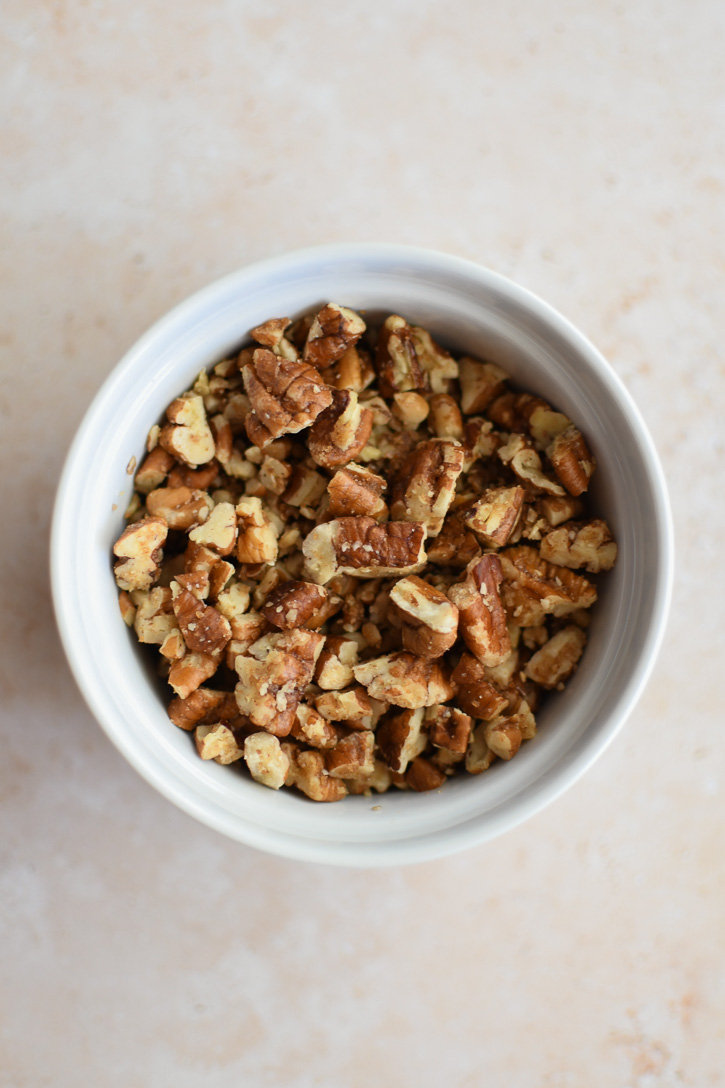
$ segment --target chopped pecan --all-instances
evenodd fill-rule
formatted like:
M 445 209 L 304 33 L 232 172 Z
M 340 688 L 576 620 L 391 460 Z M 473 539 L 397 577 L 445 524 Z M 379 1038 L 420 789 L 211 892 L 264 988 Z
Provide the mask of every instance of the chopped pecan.
M 251 441 L 262 448 L 281 435 L 296 433 L 310 425 L 332 401 L 332 391 L 325 385 L 316 369 L 304 361 L 282 359 L 266 349 L 261 348 L 254 351 L 252 363 L 245 365 L 243 372 L 245 388 L 253 410 L 245 417 L 245 426 Z
M 235 692 L 240 713 L 247 715 L 253 724 L 277 736 L 287 736 L 291 730 L 305 689 L 312 679 L 316 662 L 325 640 L 323 635 L 300 629 L 265 636 L 249 647 L 247 655 L 237 656 L 235 666 L 239 679 Z
M 365 331 L 366 327 L 364 322 L 358 314 L 351 310 L 333 303 L 328 303 L 315 316 L 309 329 L 303 353 L 303 359 L 319 370 L 331 366 L 345 354 L 347 350 L 355 345 Z
M 583 524 L 568 523 L 552 530 L 542 538 L 540 546 L 540 556 L 545 560 L 567 568 L 584 569 L 591 573 L 596 573 L 612 569 L 617 558 L 617 546 L 606 523 L 600 519 L 594 519 Z
M 195 743 L 200 757 L 205 760 L 213 760 L 220 764 L 227 765 L 242 758 L 243 752 L 232 729 L 225 723 L 220 722 L 213 725 L 198 725 L 195 730 Z
M 204 522 L 213 508 L 213 502 L 206 492 L 185 487 L 162 487 L 150 492 L 146 500 L 147 509 L 152 516 L 163 518 L 169 529 L 187 530 Z
M 206 654 L 216 657 L 221 654 L 232 636 L 232 630 L 228 620 L 214 607 L 206 605 L 186 589 L 181 589 L 173 601 L 174 613 L 186 645 L 191 652 Z
M 220 614 L 228 620 L 231 630 L 232 638 L 239 639 L 245 636 L 249 630 L 246 621 L 249 615 L 250 591 L 248 586 L 241 582 L 235 580 L 227 588 L 217 595 L 216 607 Z
M 546 452 L 559 479 L 571 495 L 578 496 L 588 489 L 590 479 L 596 467 L 596 462 L 579 430 L 572 424 L 556 436 Z
M 459 378 L 461 389 L 461 409 L 464 414 L 471 415 L 484 411 L 493 399 L 499 395 L 503 389 L 507 376 L 506 372 L 494 364 L 480 361 L 464 355 L 459 362 Z
M 464 520 L 465 510 L 457 511 L 448 514 L 444 521 L 443 527 L 440 533 L 428 546 L 428 558 L 431 563 L 446 566 L 454 567 L 458 569 L 465 568 L 473 559 L 481 554 L 481 548 L 475 536 L 466 528 Z
M 324 604 L 328 596 L 326 590 L 322 587 L 310 582 L 291 580 L 281 584 L 269 594 L 261 611 L 266 620 L 275 627 L 284 630 L 304 626 Z
M 486 723 L 482 722 L 473 730 L 465 756 L 465 770 L 471 774 L 479 774 L 489 769 L 496 757 L 494 752 L 489 747 L 485 738 Z
M 325 584 L 336 574 L 340 573 L 362 578 L 415 573 L 425 565 L 425 526 L 411 522 L 392 522 L 380 524 L 370 517 L 342 517 L 315 527 L 308 535 L 303 544 L 307 575 L 318 584 Z
M 388 508 L 381 496 L 388 485 L 384 478 L 353 462 L 337 470 L 327 485 L 329 496 L 329 512 L 333 517 L 348 516 L 370 516 L 381 522 L 388 517 Z
M 447 439 L 432 439 L 418 445 L 407 457 L 393 485 L 391 508 L 391 516 L 398 521 L 415 522 L 425 525 L 429 537 L 436 537 L 442 529 L 444 520 L 454 496 L 456 483 L 463 467 L 464 449 L 456 443 Z
M 517 477 L 536 493 L 543 492 L 550 495 L 564 495 L 563 488 L 543 473 L 540 455 L 534 449 L 529 446 L 524 436 L 519 434 L 512 434 L 504 445 L 499 446 L 497 454 L 502 462 L 510 467 Z
M 405 772 L 409 762 L 424 751 L 427 743 L 427 735 L 423 729 L 424 713 L 422 709 L 408 709 L 400 713 L 387 716 L 379 724 L 376 734 L 376 738 L 381 757 L 390 769 L 401 774 Z
M 179 628 L 175 628 L 168 633 L 159 647 L 159 653 L 170 662 L 180 660 L 186 655 L 186 647 Z
M 205 464 L 213 459 L 215 454 L 215 442 L 208 423 L 203 398 L 195 393 L 186 393 L 171 403 L 167 410 L 168 424 L 161 429 L 158 442 L 168 452 L 192 468 Z
M 136 608 L 134 627 L 139 642 L 149 644 L 162 645 L 167 636 L 178 627 L 173 611 L 171 588 L 155 587 L 148 591 L 137 591 L 134 595 L 134 601 Z
M 370 797 L 373 789 L 380 794 L 386 792 L 392 784 L 392 773 L 389 767 L 381 760 L 375 759 L 373 763 L 373 770 L 371 774 L 344 780 L 350 794 L 363 794 Z
M 499 593 L 499 585 L 503 577 L 500 561 L 496 555 L 487 554 L 478 559 L 474 559 L 467 567 L 465 581 L 451 586 L 448 596 L 459 610 L 459 628 L 466 644 L 478 660 L 485 666 L 499 665 L 511 653 L 511 645 L 506 623 L 506 616 Z
M 166 522 L 160 517 L 147 517 L 128 526 L 114 544 L 113 551 L 118 560 L 114 565 L 114 575 L 119 588 L 126 591 L 150 589 L 160 574 L 160 566 L 163 555 L 162 547 L 167 538 L 168 530 Z
M 412 329 L 404 319 L 397 315 L 391 315 L 385 321 L 380 331 L 377 346 L 375 364 L 379 379 L 380 391 L 384 397 L 391 397 L 397 392 L 425 389 L 428 383 L 427 376 L 418 358 Z
M 468 474 L 476 463 L 482 460 L 484 461 L 493 456 L 501 441 L 501 437 L 497 432 L 493 432 L 491 422 L 479 417 L 475 417 L 465 421 L 463 442 L 464 448 L 464 461 L 463 472 Z
M 537 506 L 549 526 L 556 527 L 579 516 L 583 510 L 583 504 L 581 500 L 569 495 L 558 497 L 548 496 L 539 500 Z
M 318 661 L 315 679 L 318 686 L 325 691 L 341 690 L 349 685 L 354 677 L 353 668 L 358 662 L 359 647 L 356 639 L 332 636 L 328 636 Z
M 170 488 L 186 487 L 203 491 L 211 487 L 219 475 L 219 465 L 215 459 L 196 469 L 191 468 L 187 465 L 177 464 L 173 467 L 168 476 L 167 485 Z
M 195 543 L 213 549 L 221 556 L 229 555 L 233 550 L 236 542 L 238 529 L 237 522 L 237 516 L 234 505 L 228 502 L 221 502 L 214 506 L 206 520 L 200 525 L 189 533 L 189 539 Z
M 137 491 L 146 494 L 160 487 L 175 463 L 174 458 L 168 451 L 157 445 L 149 453 L 136 473 L 134 484 Z
M 312 800 L 319 802 L 332 802 L 339 801 L 347 795 L 347 788 L 341 780 L 326 773 L 325 758 L 319 751 L 300 751 L 290 745 L 282 746 L 290 756 L 290 764 L 286 784 L 295 786 Z
M 276 355 L 287 360 L 294 360 L 298 358 L 298 352 L 293 343 L 285 337 L 285 330 L 292 324 L 288 318 L 273 318 L 254 328 L 250 335 L 256 342 L 269 349 Z
M 471 654 L 465 653 L 451 675 L 451 680 L 458 690 L 456 700 L 462 710 L 476 719 L 490 719 L 501 713 L 507 706 L 507 699 L 492 684 L 487 681 L 485 667 Z
M 314 708 L 305 703 L 301 703 L 297 708 L 295 720 L 292 727 L 291 734 L 294 738 L 308 744 L 313 747 L 325 750 L 334 747 L 338 741 L 338 729 L 327 720 Z
M 233 630 L 233 636 L 227 646 L 226 653 L 226 665 L 234 671 L 237 657 L 247 652 L 250 646 L 259 640 L 269 627 L 263 617 L 258 612 L 247 612 L 246 614 L 233 618 L 228 616 Z
M 576 667 L 583 651 L 587 636 L 579 626 L 570 625 L 558 632 L 531 657 L 526 666 L 526 676 L 537 683 L 548 689 L 556 688 L 561 689 Z
M 236 552 L 237 561 L 245 564 L 272 563 L 276 562 L 278 551 L 278 530 L 258 497 L 242 497 L 236 507 L 239 529 Z
M 412 339 L 419 364 L 427 378 L 427 382 L 433 393 L 440 394 L 448 392 L 450 382 L 459 377 L 459 368 L 452 356 L 435 341 L 427 330 L 418 326 L 411 326 Z
M 487 489 L 478 501 L 464 513 L 463 519 L 468 528 L 480 536 L 484 543 L 491 547 L 500 547 L 506 544 L 513 530 L 522 509 L 524 494 L 524 488 L 516 486 Z
M 440 665 L 433 660 L 424 659 L 406 651 L 401 651 L 385 655 L 357 665 L 353 669 L 356 680 L 364 686 L 373 698 L 395 705 L 414 709 L 446 702 L 456 692 Z
M 219 711 L 229 694 L 224 692 L 200 687 L 185 698 L 174 698 L 169 705 L 168 710 L 169 717 L 176 726 L 186 731 L 192 731 L 198 724 L 209 724 L 214 721 L 218 721 L 225 716 Z
M 374 753 L 375 735 L 369 730 L 363 731 L 354 731 L 341 738 L 335 746 L 326 753 L 325 760 L 326 769 L 330 777 L 340 779 L 366 777 L 373 774 L 375 767 Z
M 363 719 L 370 718 L 372 711 L 371 702 L 364 688 L 356 687 L 349 690 L 339 691 L 328 691 L 316 697 L 315 702 L 316 710 L 328 721 L 343 721 L 353 723 L 359 722 Z
M 562 413 L 554 411 L 549 405 L 543 402 L 537 402 L 528 415 L 528 429 L 538 448 L 542 450 L 547 449 L 556 436 L 566 429 L 571 423 L 567 416 Z
M 308 440 L 309 450 L 316 463 L 327 468 L 334 468 L 351 461 L 362 451 L 371 435 L 373 424 L 373 410 L 358 404 L 358 393 L 348 390 L 333 390 L 332 395 L 332 403 L 318 415 L 311 428 Z
M 467 748 L 473 722 L 472 717 L 457 708 L 438 704 L 427 708 L 425 712 L 425 721 L 431 743 L 437 748 L 444 748 L 457 753 L 464 754 Z
M 484 738 L 489 748 L 495 755 L 504 760 L 509 760 L 515 756 L 519 750 L 523 738 L 517 714 L 507 717 L 498 717 L 486 724 L 484 728 Z
M 119 606 L 124 623 L 129 627 L 133 627 L 136 614 L 136 607 L 127 592 L 123 590 L 119 593 Z
M 312 508 L 319 502 L 326 489 L 326 480 L 322 475 L 303 465 L 298 465 L 293 470 L 287 487 L 282 496 L 282 501 L 288 505 L 312 512 Z
M 291 466 L 274 457 L 266 455 L 262 461 L 257 478 L 262 486 L 270 493 L 276 495 L 282 495 L 288 486 L 292 472 Z
M 430 397 L 430 416 L 429 427 L 436 437 L 452 439 L 462 441 L 464 437 L 464 425 L 458 402 L 453 396 L 443 393 L 437 393 Z
M 419 393 L 412 391 L 395 393 L 393 398 L 394 402 L 392 409 L 394 416 L 401 421 L 406 428 L 416 430 L 429 415 L 430 407 L 428 401 Z
M 521 546 L 507 549 L 499 554 L 505 581 L 502 591 L 502 599 L 507 612 L 519 626 L 535 626 L 541 623 L 546 613 L 559 617 L 570 614 L 578 609 L 590 607 L 597 600 L 597 592 L 594 586 L 583 577 L 566 568 L 545 561 L 532 546 Z
M 390 593 L 390 599 L 397 607 L 403 621 L 402 636 L 405 649 L 421 657 L 434 658 L 442 656 L 456 641 L 458 629 L 458 609 L 446 595 L 417 576 L 413 575 L 400 579 L 393 587 Z
M 253 778 L 261 784 L 273 789 L 278 789 L 284 785 L 289 769 L 289 758 L 283 750 L 277 737 L 263 731 L 254 733 L 245 738 L 243 752 L 244 759 Z
M 169 670 L 168 681 L 177 696 L 181 699 L 185 699 L 200 687 L 205 681 L 213 676 L 218 666 L 218 659 L 209 654 L 193 652 L 187 654 L 179 660 L 173 662 Z
M 212 600 L 216 600 L 229 586 L 236 571 L 232 563 L 222 560 L 214 565 L 209 574 L 209 595 Z
M 409 788 L 417 792 L 425 792 L 440 789 L 446 780 L 446 775 L 429 760 L 419 755 L 410 764 L 406 772 L 405 779 Z

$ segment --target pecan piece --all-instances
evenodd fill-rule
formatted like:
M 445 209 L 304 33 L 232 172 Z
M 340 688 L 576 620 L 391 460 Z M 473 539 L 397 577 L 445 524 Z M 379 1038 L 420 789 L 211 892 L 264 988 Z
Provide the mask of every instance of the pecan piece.
M 237 656 L 235 666 L 239 679 L 235 692 L 240 713 L 247 716 L 253 724 L 277 736 L 287 736 L 291 730 L 305 689 L 312 679 L 316 662 L 325 640 L 323 635 L 300 629 L 265 636 L 250 646 L 246 655 Z
M 421 658 L 406 651 L 399 651 L 364 662 L 354 667 L 353 672 L 357 681 L 365 687 L 372 698 L 395 705 L 414 709 L 445 702 L 452 697 L 455 691 L 442 668 L 436 661 Z
M 329 512 L 333 517 L 348 516 L 371 516 L 380 522 L 388 517 L 388 508 L 381 496 L 387 485 L 385 478 L 355 463 L 351 463 L 337 470 L 327 485 L 329 497 Z
M 462 441 L 464 437 L 464 425 L 459 405 L 456 399 L 448 394 L 442 393 L 437 393 L 430 397 L 430 416 L 429 427 L 436 437 L 452 439 Z
M 216 657 L 221 654 L 232 636 L 232 630 L 228 621 L 216 608 L 206 605 L 188 590 L 180 588 L 173 601 L 174 613 L 186 645 L 190 651 Z
M 167 539 L 168 529 L 166 522 L 161 517 L 147 517 L 127 527 L 112 547 L 117 560 L 114 566 L 114 575 L 119 588 L 126 591 L 150 589 L 160 574 L 160 564 L 163 557 L 162 546 Z
M 425 389 L 428 383 L 426 373 L 418 358 L 412 329 L 404 319 L 397 315 L 391 315 L 385 321 L 380 331 L 377 346 L 375 363 L 379 378 L 380 391 L 383 396 L 391 398 L 398 392 Z
M 579 609 L 589 607 L 597 600 L 597 592 L 594 586 L 583 577 L 564 567 L 549 563 L 540 556 L 537 550 L 528 545 L 505 549 L 499 556 L 505 581 L 502 589 L 502 598 L 507 612 L 519 626 L 526 627 L 539 625 L 547 613 L 561 618 Z
M 356 687 L 346 691 L 329 691 L 322 694 L 315 699 L 315 708 L 327 721 L 343 721 L 351 723 L 357 723 L 372 716 L 372 705 L 365 689 L 361 687 Z
M 160 430 L 159 443 L 168 452 L 192 468 L 205 464 L 213 459 L 215 454 L 215 442 L 208 423 L 203 398 L 195 393 L 185 393 L 170 404 L 166 412 L 169 423 Z
M 318 584 L 325 584 L 336 574 L 347 574 L 361 578 L 373 578 L 413 573 L 422 569 L 426 562 L 425 547 L 426 530 L 424 526 L 410 522 L 392 522 L 380 524 L 370 517 L 342 517 L 315 527 L 305 539 L 302 550 L 306 560 L 306 570 L 309 577 Z
M 504 760 L 510 760 L 519 751 L 523 738 L 518 716 L 514 715 L 507 717 L 499 717 L 485 724 L 483 732 L 484 738 L 489 748 L 495 755 Z
M 581 515 L 583 508 L 582 500 L 569 495 L 565 495 L 560 497 L 548 496 L 539 500 L 536 506 L 550 526 L 554 528 Z
M 448 515 L 445 520 L 441 532 L 430 544 L 428 548 L 428 558 L 430 562 L 438 565 L 454 567 L 458 569 L 465 568 L 472 560 L 481 554 L 481 548 L 475 536 L 466 528 L 464 520 L 465 510 L 456 510 Z
M 606 523 L 600 519 L 594 519 L 583 524 L 566 524 L 549 532 L 542 538 L 539 551 L 542 559 L 567 568 L 582 568 L 591 573 L 610 570 L 614 565 L 617 555 L 617 546 Z
M 489 769 L 496 757 L 494 752 L 490 749 L 485 739 L 486 724 L 482 722 L 477 726 L 473 732 L 466 752 L 465 763 L 466 772 L 470 774 L 479 774 Z
M 325 750 L 333 747 L 337 744 L 339 737 L 337 728 L 327 720 L 314 708 L 305 703 L 301 703 L 297 708 L 295 720 L 292 727 L 291 734 L 294 738 L 308 744 L 313 747 Z
M 487 489 L 478 501 L 464 513 L 463 519 L 468 528 L 480 536 L 484 543 L 491 547 L 501 547 L 507 543 L 521 512 L 524 496 L 524 489 L 518 486 Z
M 410 764 L 405 776 L 405 780 L 408 787 L 417 792 L 425 792 L 440 789 L 446 780 L 446 775 L 429 760 L 419 755 Z
M 186 731 L 192 731 L 198 724 L 208 724 L 223 717 L 219 710 L 227 696 L 225 692 L 200 687 L 185 698 L 174 698 L 168 706 L 168 716 L 176 726 Z
M 259 498 L 250 496 L 241 498 L 236 507 L 239 528 L 236 553 L 239 562 L 245 564 L 275 563 L 278 553 L 278 531 Z
M 519 434 L 512 434 L 506 443 L 498 448 L 497 455 L 505 465 L 508 465 L 518 478 L 536 493 L 543 492 L 547 494 L 560 496 L 564 494 L 563 488 L 543 473 L 540 455 L 534 449 L 529 446 L 524 436 Z
M 362 318 L 352 310 L 329 302 L 315 316 L 309 329 L 303 353 L 303 359 L 319 370 L 329 367 L 341 358 L 347 350 L 355 345 L 365 331 L 366 326 Z
M 178 626 L 173 610 L 171 589 L 163 587 L 156 587 L 148 591 L 137 591 L 133 597 L 136 607 L 134 629 L 139 642 L 147 644 L 162 645 L 166 639 Z
M 233 551 L 238 531 L 236 510 L 232 503 L 222 501 L 213 507 L 207 519 L 200 525 L 189 533 L 189 538 L 193 543 L 207 547 L 215 551 L 221 556 L 228 555 Z
M 525 671 L 527 677 L 548 689 L 556 688 L 561 690 L 566 680 L 571 676 L 583 652 L 587 636 L 579 626 L 571 625 L 560 631 L 545 643 L 528 661 Z
M 285 330 L 292 324 L 288 318 L 273 318 L 254 328 L 250 334 L 253 340 L 272 351 L 276 355 L 287 360 L 295 360 L 299 357 L 297 350 L 293 343 L 285 337 Z
M 451 675 L 451 680 L 458 690 L 456 701 L 464 712 L 477 719 L 492 719 L 503 711 L 508 706 L 508 700 L 487 680 L 485 667 L 471 654 L 465 653 Z
M 429 415 L 430 407 L 425 397 L 413 391 L 394 393 L 392 411 L 393 415 L 402 422 L 403 426 L 411 430 L 416 430 Z
M 147 496 L 146 501 L 147 509 L 152 516 L 163 518 L 170 530 L 189 530 L 205 521 L 213 507 L 213 502 L 208 494 L 200 490 L 194 490 L 185 487 L 164 487 L 153 490 Z
M 435 658 L 442 656 L 456 641 L 458 629 L 458 609 L 446 595 L 417 576 L 413 575 L 400 579 L 391 590 L 390 599 L 397 607 L 403 622 L 402 635 L 404 648 L 420 657 Z
M 225 723 L 221 722 L 212 725 L 198 725 L 193 733 L 198 753 L 203 760 L 212 760 L 223 765 L 227 765 L 242 758 L 243 752 L 232 729 Z
M 353 460 L 362 451 L 371 435 L 373 424 L 373 410 L 359 405 L 357 392 L 348 390 L 332 390 L 332 403 L 318 415 L 311 428 L 308 440 L 309 450 L 315 462 L 323 467 L 334 468 Z
M 177 696 L 182 699 L 186 699 L 217 671 L 218 659 L 209 654 L 193 652 L 187 654 L 182 658 L 173 662 L 169 670 L 168 681 Z
M 318 662 L 315 677 L 316 684 L 325 691 L 340 690 L 348 686 L 354 678 L 353 667 L 358 664 L 359 647 L 356 640 L 343 637 L 328 636 Z
M 146 494 L 160 487 L 175 463 L 173 456 L 157 444 L 149 453 L 142 463 L 135 476 L 134 484 L 137 491 Z
M 501 563 L 496 555 L 487 554 L 472 561 L 467 567 L 465 581 L 451 586 L 448 595 L 451 601 L 458 607 L 460 615 L 459 620 L 460 631 L 466 644 L 478 660 L 485 666 L 499 665 L 511 653 L 511 643 L 506 624 L 506 616 L 501 600 L 498 587 L 503 577 Z
M 245 388 L 253 410 L 245 417 L 245 426 L 250 440 L 261 449 L 282 435 L 296 433 L 310 425 L 332 401 L 332 391 L 327 387 L 314 367 L 303 361 L 282 359 L 265 348 L 254 350 L 252 362 L 244 366 L 243 373 Z
M 461 754 L 466 752 L 472 728 L 473 720 L 471 716 L 454 707 L 442 705 L 434 705 L 425 710 L 425 721 L 431 743 L 438 748 L 443 748 Z
M 381 757 L 388 767 L 395 772 L 400 774 L 404 773 L 410 761 L 424 751 L 427 743 L 427 736 L 423 729 L 424 713 L 422 709 L 409 709 L 400 713 L 388 716 L 382 720 L 376 733 L 376 738 Z
M 304 627 L 307 623 L 325 603 L 328 595 L 325 589 L 315 583 L 291 580 L 278 585 L 268 596 L 261 610 L 262 614 L 271 625 L 282 630 L 287 630 L 297 627 Z
M 395 480 L 392 491 L 391 514 L 395 520 L 425 524 L 429 538 L 434 538 L 439 534 L 455 493 L 456 482 L 462 470 L 464 458 L 464 449 L 453 441 L 446 439 L 432 439 L 418 445 L 406 458 Z
M 339 740 L 335 747 L 327 752 L 325 758 L 325 767 L 330 777 L 340 779 L 366 777 L 373 774 L 375 767 L 374 753 L 375 735 L 369 730 L 350 733 Z
M 576 497 L 588 489 L 590 479 L 596 466 L 596 462 L 579 430 L 572 424 L 556 436 L 546 452 L 558 477 L 569 493 Z
M 459 377 L 459 369 L 458 365 L 451 355 L 434 340 L 428 331 L 421 327 L 411 326 L 412 339 L 419 365 L 427 377 L 427 383 L 434 394 L 442 394 L 447 392 L 451 381 Z
M 282 746 L 290 758 L 289 770 L 285 784 L 295 786 L 312 800 L 319 802 L 334 802 L 343 799 L 347 794 L 347 789 L 343 781 L 326 773 L 325 758 L 319 751 L 301 751 L 295 746 L 287 744 Z
M 263 785 L 276 790 L 284 785 L 289 769 L 289 759 L 287 755 L 282 749 L 278 738 L 266 732 L 257 732 L 245 737 L 243 752 L 244 759 L 253 779 Z
M 354 346 L 347 349 L 344 354 L 336 363 L 322 371 L 322 375 L 326 383 L 331 387 L 342 390 L 346 389 L 361 393 L 375 380 L 376 374 L 368 353 Z
M 459 377 L 461 388 L 461 409 L 464 414 L 469 415 L 484 411 L 491 401 L 501 393 L 508 375 L 499 367 L 491 363 L 482 362 L 464 355 L 459 362 Z

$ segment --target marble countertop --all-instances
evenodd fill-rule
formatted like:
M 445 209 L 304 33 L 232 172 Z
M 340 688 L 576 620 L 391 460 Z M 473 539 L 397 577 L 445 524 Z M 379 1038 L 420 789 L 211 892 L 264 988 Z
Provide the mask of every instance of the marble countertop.
M 661 3 L 453 4 L 388 0 L 387 4 L 233 0 L 115 4 L 96 0 L 7 0 L 0 29 L 0 78 L 5 108 L 0 135 L 0 351 L 0 439 L 2 443 L 0 757 L 0 1084 L 28 1088 L 243 1085 L 297 1088 L 506 1084 L 512 1088 L 700 1088 L 725 1084 L 725 753 L 722 704 L 722 561 L 725 382 L 723 287 L 725 280 L 725 9 L 704 0 L 682 5 Z M 602 350 L 636 399 L 658 446 L 671 491 L 679 560 L 670 622 L 655 674 L 625 730 L 585 778 L 543 813 L 494 842 L 447 860 L 394 871 L 349 872 L 282 861 L 226 840 L 172 807 L 127 765 L 87 712 L 65 664 L 48 598 L 47 541 L 53 495 L 64 454 L 93 394 L 127 347 L 168 308 L 217 276 L 260 258 L 317 242 L 389 240 L 446 250 L 486 264 L 535 291 L 571 318 Z

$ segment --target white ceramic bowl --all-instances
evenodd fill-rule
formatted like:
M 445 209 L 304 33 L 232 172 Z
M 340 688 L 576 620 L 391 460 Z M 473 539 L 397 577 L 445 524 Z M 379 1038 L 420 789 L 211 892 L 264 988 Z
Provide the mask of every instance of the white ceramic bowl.
M 571 785 L 603 751 L 629 715 L 652 668 L 665 625 L 673 562 L 672 533 L 665 486 L 654 448 L 635 405 L 602 356 L 570 323 L 538 298 L 491 271 L 449 255 L 405 247 L 381 245 L 333 245 L 301 251 L 253 265 L 210 285 L 165 316 L 125 355 L 95 398 L 71 448 L 58 492 L 52 535 L 52 582 L 58 625 L 74 675 L 94 715 L 124 756 L 162 794 L 199 820 L 239 841 L 286 857 L 353 866 L 393 865 L 433 858 L 477 844 L 525 820 Z M 582 664 L 563 694 L 550 700 L 538 716 L 539 734 L 509 763 L 497 762 L 485 775 L 460 777 L 434 793 L 391 792 L 375 798 L 351 797 L 335 805 L 313 804 L 294 791 L 271 791 L 222 766 L 198 759 L 190 735 L 171 725 L 156 682 L 144 656 L 120 618 L 110 558 L 133 483 L 125 468 L 133 456 L 141 460 L 148 429 L 201 369 L 219 360 L 246 339 L 250 329 L 271 316 L 295 316 L 331 299 L 357 309 L 395 311 L 428 328 L 444 345 L 500 363 L 525 389 L 535 391 L 569 415 L 582 428 L 599 462 L 592 489 L 594 502 L 613 528 L 620 549 L 615 570 L 606 576 Z

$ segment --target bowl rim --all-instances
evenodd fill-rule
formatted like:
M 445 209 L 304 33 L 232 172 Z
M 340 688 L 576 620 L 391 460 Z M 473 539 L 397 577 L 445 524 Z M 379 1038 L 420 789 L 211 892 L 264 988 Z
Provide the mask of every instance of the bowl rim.
M 573 323 L 539 296 L 497 272 L 471 260 L 429 248 L 387 243 L 331 243 L 303 248 L 248 264 L 219 278 L 186 297 L 159 318 L 130 347 L 110 371 L 93 398 L 70 445 L 57 488 L 52 517 L 50 552 L 51 590 L 58 630 L 69 665 L 86 704 L 106 735 L 143 778 L 171 802 L 206 825 L 252 847 L 290 859 L 359 868 L 417 863 L 452 854 L 489 840 L 529 819 L 576 783 L 608 747 L 625 724 L 647 684 L 664 637 L 674 577 L 674 537 L 671 510 L 664 474 L 652 439 L 635 401 L 607 360 Z M 656 516 L 656 539 L 659 558 L 650 620 L 639 651 L 639 664 L 606 727 L 598 730 L 583 749 L 577 751 L 560 771 L 539 781 L 512 805 L 436 832 L 388 842 L 350 843 L 303 838 L 240 820 L 222 810 L 208 810 L 207 804 L 145 763 L 142 755 L 111 720 L 111 713 L 88 679 L 68 609 L 62 574 L 65 564 L 67 497 L 80 466 L 78 455 L 109 392 L 150 348 L 182 321 L 234 285 L 311 261 L 346 262 L 359 258 L 434 264 L 439 275 L 455 274 L 499 291 L 549 325 L 596 369 L 628 423 L 649 479 Z

